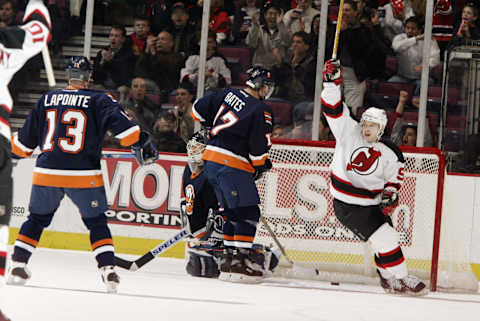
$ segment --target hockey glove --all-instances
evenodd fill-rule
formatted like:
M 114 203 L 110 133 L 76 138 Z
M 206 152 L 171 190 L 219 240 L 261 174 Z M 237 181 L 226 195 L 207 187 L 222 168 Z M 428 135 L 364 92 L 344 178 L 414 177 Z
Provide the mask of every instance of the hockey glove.
M 391 215 L 393 212 L 398 203 L 398 193 L 396 189 L 392 187 L 387 187 L 383 190 L 380 205 L 380 207 L 384 215 Z
M 337 85 L 339 85 L 343 83 L 343 70 L 340 64 L 340 60 L 334 60 L 330 59 L 325 62 L 323 72 L 322 71 L 323 77 L 323 81 L 328 82 L 333 82 Z
M 141 166 L 150 164 L 155 162 L 158 158 L 158 152 L 157 150 L 151 141 L 150 135 L 146 132 L 141 132 L 139 141 L 132 146 L 132 150 L 135 155 L 137 161 Z
M 272 164 L 270 160 L 270 159 L 267 158 L 264 165 L 263 166 L 255 167 L 255 171 L 253 175 L 254 182 L 255 181 L 260 180 L 264 175 L 264 174 L 272 168 Z

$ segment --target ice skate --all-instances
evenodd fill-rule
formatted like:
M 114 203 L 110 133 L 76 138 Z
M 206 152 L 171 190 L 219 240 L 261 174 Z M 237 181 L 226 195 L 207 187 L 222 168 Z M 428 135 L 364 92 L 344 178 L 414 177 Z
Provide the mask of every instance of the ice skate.
M 233 255 L 233 250 L 231 249 L 224 249 L 223 257 L 220 260 L 220 272 L 219 279 L 223 281 L 230 281 L 231 277 L 231 267 Z
M 263 268 L 257 263 L 251 260 L 248 254 L 239 252 L 234 256 L 232 260 L 230 281 L 237 283 L 247 283 L 252 284 L 261 283 L 263 280 Z
M 118 275 L 115 271 L 113 266 L 105 266 L 100 269 L 101 271 L 102 281 L 105 283 L 107 290 L 108 293 L 117 293 L 120 280 L 119 276 Z
M 29 280 L 31 276 L 31 272 L 29 270 L 26 266 L 26 263 L 22 262 L 11 261 L 11 263 L 8 274 L 7 280 L 7 284 L 12 285 L 23 285 Z
M 404 293 L 408 295 L 417 296 L 422 296 L 428 294 L 429 291 L 424 282 L 423 282 L 419 279 L 416 277 L 411 275 L 407 275 L 407 276 L 399 280 L 403 286 L 404 288 Z

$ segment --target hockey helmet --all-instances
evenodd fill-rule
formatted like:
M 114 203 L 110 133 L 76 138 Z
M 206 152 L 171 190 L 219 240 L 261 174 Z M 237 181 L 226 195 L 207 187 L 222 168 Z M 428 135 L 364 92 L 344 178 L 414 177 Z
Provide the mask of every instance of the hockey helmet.
M 375 123 L 379 125 L 379 129 L 377 133 L 377 139 L 378 141 L 383 134 L 387 123 L 387 116 L 385 110 L 379 108 L 373 107 L 369 107 L 362 115 L 361 120 L 360 122 L 363 127 L 364 122 L 367 121 Z
M 245 84 L 249 87 L 255 90 L 259 91 L 265 86 L 267 86 L 267 90 L 265 95 L 262 99 L 268 99 L 272 94 L 275 88 L 275 83 L 272 76 L 271 72 L 267 69 L 260 66 L 256 66 L 247 70 L 248 78 Z
M 209 137 L 208 130 L 202 129 L 194 134 L 188 142 L 186 147 L 187 151 L 187 162 L 189 166 L 192 173 L 198 172 L 203 166 L 203 162 L 202 157 Z
M 88 82 L 92 68 L 90 63 L 86 57 L 82 56 L 72 56 L 68 61 L 66 68 L 66 71 L 68 80 L 75 80 L 79 81 Z

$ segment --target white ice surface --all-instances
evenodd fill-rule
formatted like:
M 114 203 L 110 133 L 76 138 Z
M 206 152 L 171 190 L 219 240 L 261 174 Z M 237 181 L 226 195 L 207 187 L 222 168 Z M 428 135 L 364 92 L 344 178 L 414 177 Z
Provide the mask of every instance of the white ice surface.
M 33 256 L 29 265 L 33 276 L 26 286 L 3 286 L 0 290 L 0 308 L 13 321 L 119 321 L 178 320 L 199 321 L 203 320 L 248 321 L 310 320 L 321 321 L 408 321 L 412 320 L 433 321 L 480 321 L 480 294 L 456 294 L 434 293 L 422 298 L 402 297 L 384 294 L 380 287 L 345 284 L 334 286 L 329 283 L 271 279 L 260 285 L 248 285 L 227 283 L 214 279 L 193 278 L 185 273 L 183 260 L 173 259 L 156 259 L 135 273 L 118 269 L 121 279 L 119 294 L 106 294 L 92 254 L 87 252 L 38 249 Z

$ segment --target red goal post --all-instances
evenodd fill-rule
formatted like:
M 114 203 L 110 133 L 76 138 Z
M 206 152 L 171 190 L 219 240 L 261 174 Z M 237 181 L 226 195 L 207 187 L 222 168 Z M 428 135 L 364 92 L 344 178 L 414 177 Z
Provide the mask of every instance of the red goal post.
M 270 157 L 274 166 L 257 185 L 261 199 L 261 211 L 290 258 L 298 265 L 308 267 L 307 271 L 316 270 L 317 274 L 305 273 L 282 267 L 277 272 L 280 276 L 324 280 L 333 282 L 378 283 L 372 254 L 368 244 L 363 242 L 339 223 L 334 214 L 329 187 L 330 181 L 329 166 L 334 154 L 335 142 L 322 142 L 276 139 L 270 151 Z M 441 252 L 441 246 L 444 242 L 448 249 L 453 248 L 460 252 L 467 244 L 446 245 L 456 239 L 449 236 L 450 232 L 441 232 L 443 197 L 445 177 L 445 157 L 440 150 L 433 148 L 402 148 L 405 159 L 405 179 L 399 195 L 399 204 L 391 217 L 406 259 L 409 272 L 429 282 L 432 292 L 438 289 L 453 290 L 475 290 L 478 286 L 478 282 L 472 272 L 468 260 L 449 250 Z M 274 242 L 265 228 L 260 223 L 255 241 L 269 245 Z

